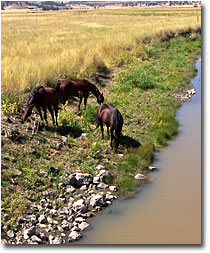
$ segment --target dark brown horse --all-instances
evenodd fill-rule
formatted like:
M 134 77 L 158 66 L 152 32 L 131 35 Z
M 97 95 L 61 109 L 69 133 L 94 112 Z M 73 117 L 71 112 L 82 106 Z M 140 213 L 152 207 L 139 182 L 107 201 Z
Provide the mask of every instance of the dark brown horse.
M 101 94 L 97 87 L 88 81 L 84 79 L 85 80 L 79 80 L 75 81 L 69 80 L 62 80 L 60 83 L 59 81 L 55 87 L 55 88 L 59 95 L 59 96 L 64 104 L 65 103 L 69 97 L 73 97 L 75 96 L 80 98 L 80 100 L 78 108 L 80 111 L 80 107 L 83 97 L 84 99 L 84 105 L 86 109 L 87 100 L 89 96 L 90 93 L 93 93 L 97 99 L 97 101 L 99 104 L 103 103 L 104 99 L 102 92 Z
M 107 132 L 109 137 L 109 128 L 110 126 L 111 138 L 111 147 L 113 147 L 115 152 L 117 152 L 117 149 L 119 145 L 121 130 L 122 132 L 123 118 L 120 112 L 111 104 L 107 103 L 103 103 L 103 104 L 99 106 L 96 117 L 98 125 L 97 124 L 97 129 L 99 125 L 101 126 L 102 138 L 104 138 L 103 122 L 107 127 Z
M 53 88 L 48 87 L 44 88 L 43 86 L 39 86 L 34 92 L 32 97 L 27 104 L 26 108 L 24 112 L 24 122 L 30 115 L 31 117 L 33 107 L 35 106 L 37 109 L 39 113 L 41 120 L 43 120 L 41 109 L 44 111 L 44 118 L 47 124 L 48 124 L 47 117 L 47 108 L 52 116 L 53 124 L 55 124 L 53 111 L 52 107 L 54 108 L 56 120 L 56 125 L 58 125 L 57 121 L 58 107 L 59 101 L 57 93 L 55 89 Z

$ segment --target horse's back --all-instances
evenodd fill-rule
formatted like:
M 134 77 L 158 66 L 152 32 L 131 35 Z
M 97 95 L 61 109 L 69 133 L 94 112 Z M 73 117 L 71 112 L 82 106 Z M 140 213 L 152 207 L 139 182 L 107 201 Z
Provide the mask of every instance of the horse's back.
M 45 87 L 47 88 L 43 88 L 39 89 L 38 94 L 39 104 L 41 107 L 45 107 L 54 106 L 58 105 L 59 102 L 56 90 L 55 89 L 50 87 Z
M 100 105 L 98 109 L 99 114 L 101 111 L 102 113 L 102 111 L 107 109 L 112 111 L 113 110 L 116 108 L 111 104 L 109 103 L 104 103 Z

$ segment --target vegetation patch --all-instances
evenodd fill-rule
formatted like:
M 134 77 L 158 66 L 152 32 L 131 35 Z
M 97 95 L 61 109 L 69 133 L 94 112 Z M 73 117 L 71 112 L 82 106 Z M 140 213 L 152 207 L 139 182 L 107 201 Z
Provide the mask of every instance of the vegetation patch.
M 147 179 L 148 167 L 152 164 L 155 150 L 167 144 L 169 139 L 178 132 L 178 123 L 175 118 L 177 109 L 182 105 L 173 95 L 178 90 L 182 91 L 188 87 L 191 78 L 195 75 L 194 60 L 200 52 L 201 44 L 201 35 L 195 31 L 185 36 L 174 37 L 162 43 L 156 32 L 147 42 L 143 41 L 147 36 L 141 37 L 140 41 L 135 40 L 128 46 L 115 47 L 113 52 L 116 57 L 111 61 L 116 72 L 111 72 L 112 68 L 108 68 L 108 64 L 104 64 L 109 56 L 108 52 L 102 62 L 98 57 L 94 58 L 97 63 L 94 71 L 89 61 L 80 55 L 80 62 L 84 69 L 79 72 L 74 72 L 78 64 L 77 60 L 72 64 L 71 73 L 67 73 L 66 69 L 59 68 L 61 62 L 55 64 L 54 69 L 55 73 L 52 75 L 47 71 L 42 83 L 52 83 L 59 77 L 71 77 L 82 76 L 87 69 L 99 77 L 113 74 L 113 79 L 111 83 L 109 79 L 103 79 L 104 87 L 99 89 L 104 92 L 105 102 L 113 103 L 123 116 L 124 122 L 118 153 L 114 153 L 110 146 L 110 140 L 105 133 L 105 139 L 102 139 L 100 128 L 96 129 L 95 113 L 98 107 L 95 97 L 89 97 L 86 110 L 77 111 L 77 101 L 70 101 L 63 106 L 59 112 L 58 126 L 53 126 L 51 121 L 48 126 L 43 122 L 38 126 L 39 131 L 34 130 L 34 124 L 40 120 L 38 114 L 34 111 L 31 118 L 23 125 L 21 121 L 23 107 L 21 101 L 25 101 L 28 94 L 22 95 L 26 85 L 18 90 L 20 97 L 16 100 L 9 100 L 6 95 L 6 91 L 14 77 L 10 76 L 9 81 L 3 89 L 2 112 L 3 110 L 2 132 L 2 224 L 11 226 L 18 216 L 26 211 L 30 202 L 40 202 L 43 190 L 52 189 L 59 197 L 60 191 L 58 185 L 63 182 L 62 176 L 69 170 L 74 171 L 78 170 L 89 173 L 95 176 L 96 168 L 99 164 L 112 173 L 112 177 L 106 178 L 107 182 L 113 182 L 123 194 L 132 194 L 138 182 L 134 178 L 137 173 L 145 174 L 145 183 Z M 24 75 L 24 82 L 32 86 L 38 82 L 31 75 L 29 80 Z M 57 168 L 57 173 L 51 173 L 51 166 Z M 35 76 L 43 76 L 38 68 Z M 106 50 L 106 46 L 103 42 L 102 47 Z M 11 87 L 17 83 L 16 79 Z M 3 70 L 3 79 L 6 74 Z M 13 93 L 10 89 L 8 94 Z M 44 79 L 48 75 L 49 79 Z M 65 68 L 66 64 L 61 65 Z M 13 43 L 12 39 L 9 43 Z

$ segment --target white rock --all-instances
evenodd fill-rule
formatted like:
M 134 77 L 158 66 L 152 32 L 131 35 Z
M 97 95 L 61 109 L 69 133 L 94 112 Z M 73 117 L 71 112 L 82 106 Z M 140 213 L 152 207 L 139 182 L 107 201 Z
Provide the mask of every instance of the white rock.
M 52 240 L 51 239 L 50 244 L 63 244 L 64 242 L 61 236 L 57 236 L 58 237 L 54 237 L 56 238 Z
M 30 237 L 32 238 L 31 239 L 33 242 L 42 243 L 42 241 L 38 236 L 34 235 Z
M 149 170 L 152 171 L 156 170 L 157 168 L 153 166 L 149 166 Z
M 99 170 L 100 170 L 104 168 L 104 166 L 103 165 L 99 165 L 94 169 Z
M 7 232 L 7 236 L 10 238 L 14 238 L 15 237 L 15 233 L 11 230 L 10 230 Z
M 83 199 L 79 199 L 81 200 L 76 200 L 78 201 L 74 202 L 73 207 L 75 211 L 81 211 L 81 213 L 84 213 L 88 211 L 88 206 L 87 208 L 85 201 Z
M 102 170 L 98 173 L 100 174 L 97 174 L 97 178 L 98 177 L 111 176 L 111 173 L 107 170 Z
M 115 186 L 109 186 L 109 189 L 113 192 L 119 191 L 118 190 L 116 186 Z
M 76 219 L 75 217 L 75 222 L 80 223 L 84 222 L 85 220 L 85 219 L 81 217 L 77 217 Z
M 136 174 L 134 178 L 137 180 L 140 180 L 145 178 L 145 176 L 143 174 L 139 173 L 137 174 Z
M 92 183 L 93 179 L 92 175 L 87 173 L 76 173 L 75 178 L 76 179 L 75 186 L 80 187 L 83 185 L 88 185 Z
M 36 234 L 36 228 L 37 227 L 33 226 L 30 228 L 25 230 L 24 233 L 24 239 L 26 239 L 26 240 L 30 238 L 31 236 Z
M 84 185 L 80 187 L 80 190 L 84 191 L 88 189 L 88 186 L 86 185 Z
M 90 227 L 89 223 L 85 222 L 83 222 L 78 225 L 78 226 L 80 230 L 84 230 Z
M 92 207 L 99 206 L 104 206 L 105 204 L 104 196 L 98 194 L 94 196 L 90 199 L 90 204 Z
M 76 231 L 72 231 L 69 235 L 69 239 L 72 240 L 77 240 L 81 238 L 83 236 L 78 232 Z
M 100 177 L 98 176 L 97 176 L 93 178 L 93 184 L 99 184 L 101 181 Z
M 43 214 L 41 215 L 40 215 L 38 219 L 39 223 L 43 223 L 46 219 L 44 214 Z
M 104 189 L 108 188 L 108 185 L 104 183 L 100 183 L 97 185 L 98 189 Z

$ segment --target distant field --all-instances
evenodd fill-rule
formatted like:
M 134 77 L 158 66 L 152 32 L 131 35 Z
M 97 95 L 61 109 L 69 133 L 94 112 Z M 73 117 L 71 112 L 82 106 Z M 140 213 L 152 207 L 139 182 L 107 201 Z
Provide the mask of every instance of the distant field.
M 2 68 L 1 72 L 2 90 L 2 95 L 3 99 L 11 95 L 21 94 L 26 89 L 30 89 L 39 84 L 43 85 L 56 83 L 59 78 L 81 78 L 85 77 L 94 79 L 99 73 L 120 65 L 122 56 L 124 57 L 126 49 L 131 55 L 140 54 L 138 45 L 138 53 L 135 45 L 141 43 L 142 39 L 156 36 L 161 37 L 167 32 L 191 28 L 198 28 L 201 24 L 201 8 L 130 8 L 128 9 L 106 10 L 87 10 L 75 11 L 71 10 L 67 11 L 29 12 L 21 10 L 2 11 L 2 30 L 1 34 L 2 38 L 1 52 Z

